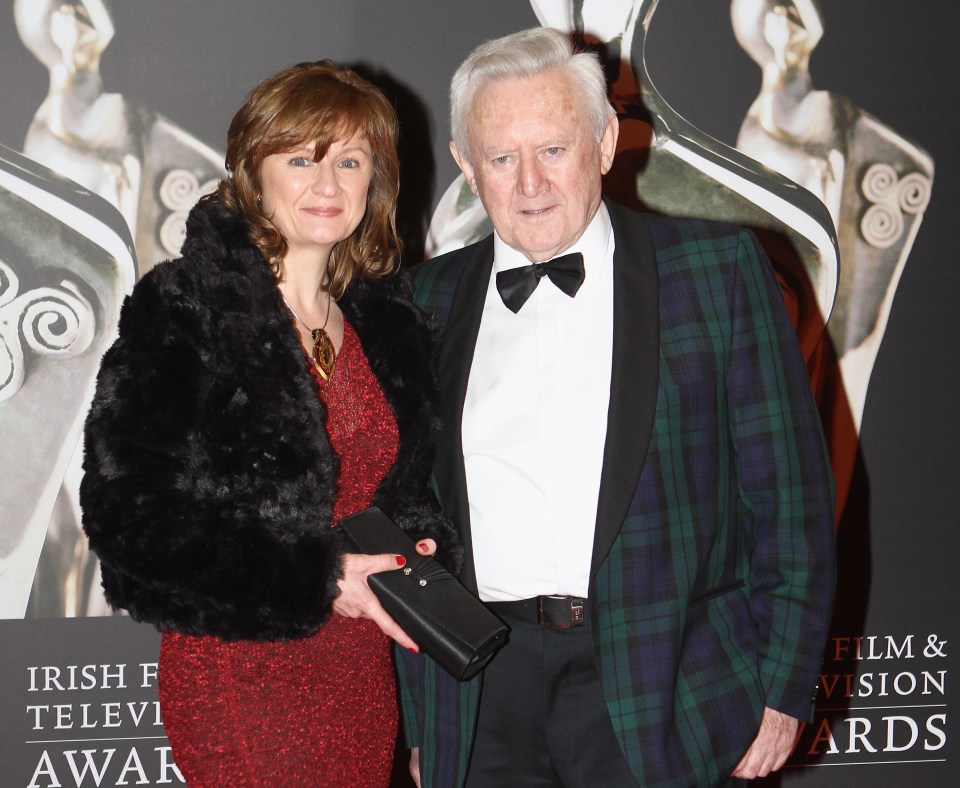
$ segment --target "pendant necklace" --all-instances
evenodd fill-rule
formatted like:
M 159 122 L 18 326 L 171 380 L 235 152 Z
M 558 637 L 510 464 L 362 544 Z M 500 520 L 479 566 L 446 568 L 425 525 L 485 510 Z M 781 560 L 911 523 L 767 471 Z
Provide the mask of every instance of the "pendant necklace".
M 289 310 L 299 322 L 310 334 L 313 340 L 312 359 L 313 363 L 321 377 L 326 382 L 334 372 L 336 357 L 336 352 L 328 334 L 326 333 L 325 328 L 328 322 L 331 308 L 331 295 L 328 289 L 327 294 L 327 314 L 323 325 L 316 329 L 311 329 L 286 300 L 281 293 L 282 299 Z

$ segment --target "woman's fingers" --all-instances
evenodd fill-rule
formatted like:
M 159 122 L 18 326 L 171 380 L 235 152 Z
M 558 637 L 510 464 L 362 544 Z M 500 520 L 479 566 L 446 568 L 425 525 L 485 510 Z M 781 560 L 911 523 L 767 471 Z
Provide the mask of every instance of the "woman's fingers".
M 416 547 L 417 552 L 422 555 L 435 555 L 437 548 L 437 543 L 431 538 L 426 538 L 417 542 Z
M 343 567 L 343 577 L 338 581 L 339 595 L 333 605 L 334 611 L 341 615 L 356 618 L 368 618 L 374 621 L 384 633 L 409 650 L 414 652 L 418 651 L 417 645 L 388 614 L 383 608 L 368 584 L 368 576 L 378 572 L 399 570 L 405 563 L 404 557 L 391 554 L 365 555 L 348 553 L 344 556 Z

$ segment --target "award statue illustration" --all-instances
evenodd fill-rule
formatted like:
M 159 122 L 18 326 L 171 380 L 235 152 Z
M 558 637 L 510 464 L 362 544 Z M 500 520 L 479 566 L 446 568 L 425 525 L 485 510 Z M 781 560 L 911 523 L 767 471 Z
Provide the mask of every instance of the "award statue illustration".
M 134 237 L 141 274 L 161 260 L 177 255 L 182 242 L 186 215 L 199 196 L 213 190 L 223 174 L 223 155 L 202 143 L 168 119 L 122 95 L 105 91 L 99 68 L 101 56 L 114 36 L 113 22 L 103 0 L 13 0 L 16 26 L 24 45 L 50 72 L 50 88 L 27 133 L 23 151 L 28 157 L 73 180 L 110 202 L 121 212 Z
M 820 199 L 829 211 L 838 232 L 841 267 L 836 302 L 827 327 L 833 356 L 824 358 L 822 411 L 834 461 L 840 507 L 853 467 L 869 380 L 889 316 L 896 289 L 930 197 L 934 167 L 931 157 L 918 145 L 900 135 L 844 97 L 814 88 L 809 70 L 810 56 L 824 33 L 823 21 L 816 0 L 731 0 L 731 18 L 738 43 L 762 69 L 762 85 L 740 128 L 737 148 L 800 185 Z M 854 428 L 848 432 L 830 404 L 844 402 Z
M 55 188 L 61 199 L 87 213 L 114 207 L 113 218 L 122 217 L 123 232 L 112 222 L 72 224 L 98 233 L 88 238 L 96 257 L 105 238 L 132 238 L 129 254 L 112 256 L 111 262 L 95 266 L 101 298 L 89 300 L 87 279 L 76 280 L 78 315 L 96 316 L 96 340 L 83 351 L 80 338 L 70 345 L 70 362 L 56 365 L 61 376 L 71 369 L 69 383 L 46 370 L 43 362 L 24 352 L 19 367 L 26 382 L 8 390 L 1 417 L 32 428 L 20 458 L 4 457 L 5 473 L 30 479 L 32 484 L 6 485 L 4 531 L 2 550 L 4 595 L 0 616 L 71 616 L 109 613 L 99 588 L 94 558 L 86 552 L 77 500 L 81 466 L 80 429 L 100 357 L 112 336 L 123 295 L 131 290 L 136 279 L 160 261 L 178 255 L 188 211 L 202 194 L 212 191 L 223 174 L 223 156 L 159 114 L 122 95 L 105 91 L 99 63 L 116 30 L 104 0 L 13 0 L 14 19 L 23 44 L 50 72 L 49 90 L 28 128 L 23 150 L 28 160 L 4 153 L 11 180 L 27 172 L 40 190 Z M 69 254 L 38 243 L 3 260 L 0 293 L 6 349 L 23 344 L 22 318 L 11 316 L 12 304 L 21 304 L 25 283 L 35 281 L 35 270 L 63 266 Z M 18 227 L 6 216 L 0 229 L 0 237 L 20 236 L 38 223 Z M 52 253 L 48 259 L 36 256 L 40 248 Z M 24 209 L 29 217 L 50 213 Z M 62 360 L 66 348 L 50 356 Z M 104 275 L 113 279 L 112 285 L 98 280 Z M 29 492 L 42 480 L 42 491 Z M 57 175 L 75 182 L 61 184 Z
M 101 356 L 112 341 L 122 299 L 132 286 L 135 260 L 130 234 L 120 214 L 107 202 L 15 152 L 0 146 L 0 427 L 5 447 L 0 462 L 0 618 L 24 617 L 35 581 L 42 577 L 47 609 L 61 614 L 86 609 L 95 580 L 94 562 L 73 518 L 50 517 L 64 503 L 60 488 L 72 462 Z

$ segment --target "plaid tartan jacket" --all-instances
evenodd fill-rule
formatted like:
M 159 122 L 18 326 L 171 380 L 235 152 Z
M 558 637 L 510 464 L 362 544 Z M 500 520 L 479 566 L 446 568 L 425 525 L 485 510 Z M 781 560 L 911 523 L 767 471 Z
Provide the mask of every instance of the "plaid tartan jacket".
M 833 486 L 821 429 L 804 365 L 769 262 L 751 232 L 719 223 L 642 215 L 608 203 L 615 236 L 613 372 L 589 595 L 596 658 L 609 714 L 624 754 L 640 786 L 707 786 L 723 784 L 756 735 L 764 705 L 804 720 L 810 715 L 833 598 L 834 578 Z M 442 434 L 434 474 L 441 502 L 459 529 L 468 552 L 462 582 L 476 589 L 460 432 L 461 411 L 493 255 L 492 237 L 415 268 L 415 300 L 443 324 L 440 364 Z M 400 651 L 400 684 L 407 743 L 419 747 L 423 788 L 462 786 L 470 755 L 483 675 L 460 685 L 426 657 Z

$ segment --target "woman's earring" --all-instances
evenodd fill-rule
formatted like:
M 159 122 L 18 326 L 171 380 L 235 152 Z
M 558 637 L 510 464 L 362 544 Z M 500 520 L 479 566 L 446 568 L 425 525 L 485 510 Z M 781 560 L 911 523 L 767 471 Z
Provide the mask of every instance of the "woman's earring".
M 256 199 L 256 203 L 259 210 L 263 211 L 263 206 L 262 195 L 258 195 Z

